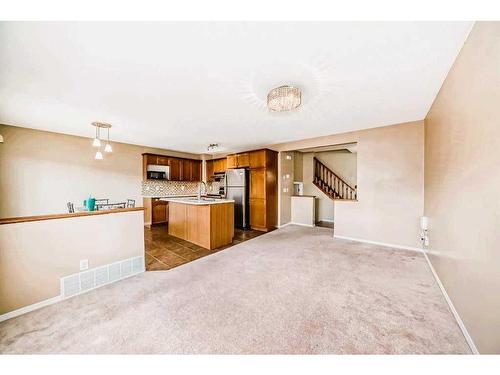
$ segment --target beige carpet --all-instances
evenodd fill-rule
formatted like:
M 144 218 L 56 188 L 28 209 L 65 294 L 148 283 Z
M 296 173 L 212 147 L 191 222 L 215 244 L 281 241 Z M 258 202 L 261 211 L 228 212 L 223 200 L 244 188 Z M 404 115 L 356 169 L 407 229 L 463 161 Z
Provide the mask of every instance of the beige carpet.
M 469 353 L 468 347 L 436 284 L 423 256 L 418 253 L 401 251 L 331 238 L 331 229 L 290 226 L 171 270 L 148 272 L 5 322 L 0 324 L 0 353 L 278 353 L 289 354 L 338 353 Z

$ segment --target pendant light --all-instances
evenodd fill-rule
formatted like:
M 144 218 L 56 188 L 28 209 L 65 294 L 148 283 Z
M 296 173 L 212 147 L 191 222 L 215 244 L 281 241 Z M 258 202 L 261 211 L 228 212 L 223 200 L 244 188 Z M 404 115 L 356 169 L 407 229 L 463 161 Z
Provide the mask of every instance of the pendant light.
M 109 141 L 109 130 L 112 126 L 113 125 L 107 123 L 101 122 L 92 122 L 92 126 L 96 127 L 96 132 L 94 140 L 93 138 L 92 146 L 97 147 L 98 147 L 98 149 L 95 155 L 95 160 L 103 160 L 103 155 L 101 151 L 101 141 L 100 132 L 101 128 L 107 129 L 107 141 L 104 150 L 105 153 L 111 153 L 112 151 L 112 147 Z
M 101 146 L 101 142 L 99 137 L 100 129 L 97 125 L 96 127 L 96 131 L 95 138 L 93 140 L 92 146 L 95 147 L 99 147 Z
M 104 151 L 107 153 L 111 153 L 112 151 L 112 147 L 109 141 L 109 129 L 110 129 L 108 126 L 107 131 L 107 142 L 105 146 Z

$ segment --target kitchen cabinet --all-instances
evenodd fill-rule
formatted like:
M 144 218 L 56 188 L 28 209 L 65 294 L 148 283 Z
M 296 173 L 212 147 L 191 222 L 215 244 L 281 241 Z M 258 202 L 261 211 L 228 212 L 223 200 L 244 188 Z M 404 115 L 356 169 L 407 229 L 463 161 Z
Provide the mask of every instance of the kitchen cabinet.
M 207 160 L 205 164 L 206 172 L 206 180 L 209 181 L 213 181 L 214 175 L 214 160 Z
M 225 158 L 220 158 L 222 159 L 218 159 L 214 160 L 214 173 L 224 173 L 228 167 L 227 166 L 227 159 Z
M 203 162 L 194 160 L 193 162 L 192 160 L 191 171 L 191 181 L 195 181 L 198 182 L 202 180 L 202 163 Z
M 266 150 L 253 151 L 249 153 L 250 173 L 250 225 L 253 229 L 265 231 L 271 230 L 275 228 L 277 224 L 277 199 L 278 195 L 277 186 L 277 152 Z
M 167 166 L 169 161 L 169 158 L 165 156 L 158 156 L 157 159 L 157 164 L 160 165 Z
M 241 154 L 237 154 L 237 160 L 238 168 L 250 167 L 249 166 L 249 153 L 239 153 Z
M 249 167 L 249 154 L 247 153 L 239 153 L 241 154 L 228 155 L 227 158 L 227 168 L 229 169 L 242 168 Z
M 250 199 L 255 198 L 261 199 L 265 199 L 266 195 L 266 169 L 254 169 L 250 171 Z
M 168 214 L 168 202 L 162 201 L 158 199 L 154 198 L 153 197 L 152 204 L 152 224 L 156 224 L 165 223 L 167 222 Z
M 174 181 L 178 181 L 181 180 L 181 166 L 180 159 L 174 158 L 170 158 L 169 157 L 168 164 L 170 168 L 170 180 Z
M 249 162 L 250 168 L 254 169 L 255 168 L 265 168 L 266 166 L 266 150 L 260 150 L 256 151 L 253 151 L 249 153 Z
M 227 168 L 229 169 L 233 169 L 238 167 L 237 156 L 238 155 L 228 155 L 227 158 Z
M 158 157 L 155 155 L 146 155 L 147 165 L 157 165 L 158 163 Z
M 250 221 L 252 229 L 263 230 L 267 229 L 266 212 L 266 199 L 254 199 L 250 198 Z
M 143 154 L 143 179 L 147 179 L 147 165 L 165 165 L 170 167 L 170 180 L 175 181 L 201 181 L 202 171 L 202 163 L 200 160 L 180 158 L 163 155 L 147 154 Z
M 181 162 L 181 173 L 180 177 L 181 181 L 191 181 L 191 165 L 192 167 L 191 161 L 186 159 L 182 159 Z
M 206 175 L 207 181 L 213 181 L 214 175 L 216 173 L 224 173 L 226 170 L 226 157 L 221 159 L 207 160 L 206 163 Z
M 191 204 L 179 201 L 174 202 L 170 202 L 168 234 L 177 237 L 208 249 L 213 249 L 230 244 L 234 236 L 234 202 L 209 204 Z
M 157 224 L 164 223 L 168 221 L 168 202 L 165 201 L 161 201 L 157 198 L 143 198 L 144 214 L 144 224 L 149 227 L 153 224 Z

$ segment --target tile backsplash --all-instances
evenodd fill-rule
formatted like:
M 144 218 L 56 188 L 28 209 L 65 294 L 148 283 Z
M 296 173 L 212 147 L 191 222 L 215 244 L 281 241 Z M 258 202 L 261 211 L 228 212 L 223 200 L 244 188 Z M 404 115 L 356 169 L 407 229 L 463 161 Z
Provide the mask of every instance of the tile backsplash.
M 142 182 L 142 193 L 143 197 L 163 197 L 172 196 L 193 195 L 197 195 L 199 182 L 173 181 L 164 181 L 146 180 Z M 202 184 L 202 194 L 218 194 L 219 190 L 219 183 L 215 182 L 210 182 L 207 184 L 208 192 L 205 192 L 205 188 Z

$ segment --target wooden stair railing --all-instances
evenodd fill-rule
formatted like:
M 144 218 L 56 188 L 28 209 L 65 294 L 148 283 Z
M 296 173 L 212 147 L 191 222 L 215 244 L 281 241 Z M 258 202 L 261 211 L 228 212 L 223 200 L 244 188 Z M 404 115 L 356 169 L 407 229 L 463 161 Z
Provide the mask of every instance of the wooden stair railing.
M 315 157 L 313 158 L 314 164 L 314 175 L 313 184 L 316 186 L 332 199 L 357 200 L 357 186 L 353 187 L 336 174 Z

